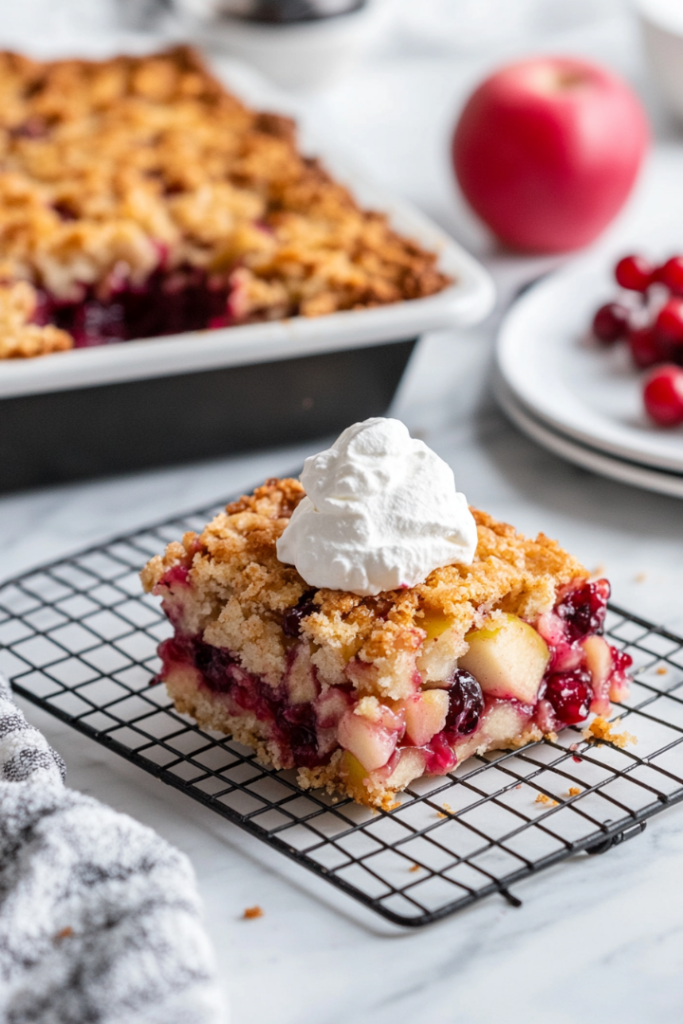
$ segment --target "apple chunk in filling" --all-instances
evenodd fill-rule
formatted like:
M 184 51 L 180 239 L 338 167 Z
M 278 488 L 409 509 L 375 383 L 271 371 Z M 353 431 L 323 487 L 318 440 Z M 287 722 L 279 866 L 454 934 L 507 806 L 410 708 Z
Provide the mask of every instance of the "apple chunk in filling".
M 367 771 L 372 771 L 383 766 L 389 761 L 404 730 L 404 717 L 395 713 L 372 697 L 364 697 L 353 709 L 346 712 L 339 722 L 337 733 L 338 742 L 343 748 L 353 754 Z
M 417 747 L 425 746 L 438 733 L 444 729 L 449 709 L 449 696 L 447 691 L 440 689 L 432 689 L 415 695 L 402 702 L 405 715 L 406 729 L 406 735 L 409 741 Z
M 550 654 L 547 644 L 534 628 L 517 616 L 508 614 L 491 619 L 482 628 L 470 632 L 466 637 L 469 646 L 467 652 L 459 658 L 458 665 L 476 678 L 484 692 L 490 696 L 501 699 L 515 699 L 524 704 L 536 703 L 539 688 L 549 662 Z

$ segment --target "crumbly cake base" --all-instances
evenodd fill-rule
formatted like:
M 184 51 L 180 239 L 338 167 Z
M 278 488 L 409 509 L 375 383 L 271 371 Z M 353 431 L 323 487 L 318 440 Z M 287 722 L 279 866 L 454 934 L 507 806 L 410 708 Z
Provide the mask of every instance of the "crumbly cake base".
M 369 777 L 362 789 L 350 782 L 342 767 L 343 752 L 337 750 L 328 765 L 315 769 L 299 768 L 297 781 L 302 789 L 324 789 L 329 795 L 349 797 L 360 803 L 388 811 L 400 805 L 397 799 L 398 794 L 409 787 L 411 782 L 425 774 L 418 762 L 411 765 L 394 780 L 394 785 L 390 786 L 378 784 Z M 532 723 L 520 734 L 480 743 L 464 756 L 460 763 L 475 755 L 481 755 L 498 750 L 516 750 L 542 739 L 544 734 Z
M 237 715 L 230 713 L 220 697 L 199 685 L 193 672 L 176 672 L 165 678 L 166 689 L 177 711 L 190 716 L 203 729 L 219 732 L 254 750 L 261 764 L 278 770 L 289 769 L 296 766 L 282 762 L 280 747 L 270 739 L 268 724 L 251 713 Z M 296 780 L 302 789 L 323 789 L 330 795 L 338 797 L 350 797 L 358 802 L 388 810 L 393 808 L 398 793 L 408 787 L 410 783 L 424 774 L 421 761 L 410 763 L 399 773 L 395 773 L 390 784 L 383 784 L 367 777 L 361 790 L 344 771 L 342 750 L 336 750 L 326 765 L 316 768 L 298 767 Z M 461 745 L 460 752 L 461 762 L 474 755 L 481 755 L 497 749 L 517 749 L 542 738 L 542 732 L 531 722 L 521 733 L 485 741 L 475 738 Z
M 223 702 L 210 692 L 198 685 L 192 673 L 176 672 L 165 679 L 166 689 L 179 713 L 188 715 L 194 719 L 201 728 L 216 731 L 230 736 L 235 740 L 254 750 L 262 762 L 277 769 L 292 767 L 282 763 L 278 745 L 270 741 L 267 732 L 267 724 L 260 721 L 254 714 L 246 713 L 237 716 L 230 713 Z

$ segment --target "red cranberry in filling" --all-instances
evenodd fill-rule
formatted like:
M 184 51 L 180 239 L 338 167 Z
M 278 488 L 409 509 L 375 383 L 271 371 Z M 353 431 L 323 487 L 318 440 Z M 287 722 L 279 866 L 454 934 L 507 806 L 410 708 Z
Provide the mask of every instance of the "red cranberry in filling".
M 444 732 L 442 732 L 433 737 L 427 748 L 427 757 L 425 768 L 428 774 L 444 774 L 453 769 L 457 763 L 457 758 L 450 746 Z
M 170 586 L 174 584 L 188 585 L 189 570 L 186 566 L 176 565 L 167 570 L 159 583 L 164 586 Z
M 588 715 L 593 694 L 590 685 L 590 674 L 582 669 L 569 673 L 555 673 L 548 678 L 544 698 L 550 702 L 559 720 L 565 724 L 576 724 L 585 720 Z
M 451 677 L 449 691 L 449 709 L 443 732 L 449 740 L 454 741 L 457 736 L 466 735 L 474 731 L 478 724 L 481 715 L 484 709 L 484 696 L 480 685 L 472 674 L 462 669 L 456 669 Z
M 613 672 L 625 672 L 633 665 L 633 658 L 626 651 L 622 651 L 614 647 L 610 647 L 612 659 Z
M 567 627 L 570 640 L 575 640 L 591 633 L 602 633 L 606 612 L 607 601 L 610 595 L 610 586 L 608 581 L 604 579 L 599 580 L 585 583 L 568 591 L 561 599 L 556 606 L 556 612 L 564 621 Z

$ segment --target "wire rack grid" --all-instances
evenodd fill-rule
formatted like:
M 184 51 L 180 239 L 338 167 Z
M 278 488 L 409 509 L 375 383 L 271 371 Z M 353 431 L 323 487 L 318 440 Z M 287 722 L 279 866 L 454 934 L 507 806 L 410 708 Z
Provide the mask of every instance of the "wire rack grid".
M 639 741 L 624 748 L 587 741 L 579 728 L 567 728 L 557 737 L 514 751 L 472 757 L 450 775 L 414 781 L 390 813 L 379 812 L 297 786 L 295 773 L 263 767 L 251 750 L 222 735 L 203 730 L 173 708 L 163 685 L 152 683 L 159 664 L 155 647 L 171 630 L 155 599 L 142 593 L 137 573 L 148 557 L 187 530 L 200 530 L 220 505 L 136 532 L 51 564 L 0 585 L 0 668 L 17 693 L 243 828 L 394 923 L 414 928 L 438 920 L 494 892 L 518 906 L 520 902 L 509 890 L 514 883 L 582 851 L 598 853 L 642 831 L 648 818 L 683 798 L 683 639 L 612 605 L 606 627 L 611 642 L 633 655 L 635 676 L 630 696 L 619 711 L 623 727 Z

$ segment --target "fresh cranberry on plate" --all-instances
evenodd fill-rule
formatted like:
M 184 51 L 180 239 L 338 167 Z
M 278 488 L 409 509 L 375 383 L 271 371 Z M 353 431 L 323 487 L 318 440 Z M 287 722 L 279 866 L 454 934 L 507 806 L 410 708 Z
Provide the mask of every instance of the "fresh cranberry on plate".
M 620 259 L 615 268 L 615 277 L 618 284 L 623 288 L 638 292 L 645 292 L 653 282 L 656 271 L 656 267 L 645 258 L 639 255 L 630 255 Z
M 655 331 L 663 351 L 670 351 L 672 354 L 683 345 L 683 299 L 676 297 L 668 299 L 657 315 L 655 322 Z
M 593 332 L 598 339 L 606 344 L 610 344 L 627 336 L 629 324 L 629 310 L 624 306 L 615 302 L 611 302 L 604 305 L 597 310 L 593 320 Z
M 661 347 L 654 330 L 651 326 L 632 329 L 628 332 L 628 344 L 633 361 L 638 368 L 645 369 L 662 361 L 663 357 Z
M 643 395 L 645 407 L 648 414 L 656 423 L 662 426 L 675 426 L 683 423 L 683 369 L 675 365 L 668 364 L 658 367 L 650 373 L 645 384 Z
M 600 343 L 607 345 L 624 340 L 628 343 L 632 360 L 636 367 L 643 369 L 668 362 L 683 364 L 683 255 L 674 255 L 658 266 L 641 254 L 631 254 L 620 259 L 615 265 L 614 276 L 622 291 L 621 295 L 597 308 L 592 321 L 592 334 Z
M 672 295 L 683 296 L 683 256 L 673 256 L 665 262 L 663 266 L 657 271 L 657 280 L 667 287 Z

